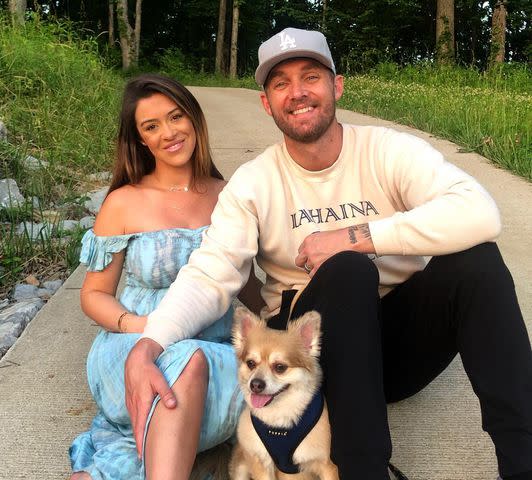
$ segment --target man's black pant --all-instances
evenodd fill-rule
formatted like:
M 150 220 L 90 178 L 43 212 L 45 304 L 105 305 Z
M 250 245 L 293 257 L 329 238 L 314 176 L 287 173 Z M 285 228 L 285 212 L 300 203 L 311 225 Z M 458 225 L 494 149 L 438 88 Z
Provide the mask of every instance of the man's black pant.
M 391 442 L 388 428 L 386 404 L 406 398 L 421 390 L 445 369 L 458 352 L 461 356 L 465 370 L 480 401 L 483 427 L 494 441 L 501 477 L 513 480 L 532 480 L 532 351 L 515 293 L 513 281 L 495 243 L 486 243 L 462 252 L 432 258 L 426 268 L 382 298 L 378 297 L 379 275 L 374 263 L 361 253 L 343 252 L 332 257 L 321 266 L 295 303 L 291 317 L 295 318 L 310 310 L 316 310 L 322 314 L 322 344 L 321 363 L 325 374 L 324 391 L 328 403 L 332 434 L 332 459 L 338 466 L 342 480 L 388 480 L 387 465 L 391 455 Z M 269 326 L 282 329 L 288 315 L 290 301 L 295 291 L 285 292 L 281 312 L 270 320 Z

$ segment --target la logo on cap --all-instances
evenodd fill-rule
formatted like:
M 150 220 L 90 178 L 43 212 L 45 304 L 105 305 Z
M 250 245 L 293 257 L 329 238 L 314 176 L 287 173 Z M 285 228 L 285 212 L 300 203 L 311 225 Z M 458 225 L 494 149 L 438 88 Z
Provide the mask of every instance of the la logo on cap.
M 279 32 L 278 36 L 281 37 L 281 41 L 280 46 L 282 51 L 284 51 L 288 49 L 289 48 L 296 48 L 296 42 L 295 38 L 290 36 L 286 33 L 284 31 L 280 33 Z

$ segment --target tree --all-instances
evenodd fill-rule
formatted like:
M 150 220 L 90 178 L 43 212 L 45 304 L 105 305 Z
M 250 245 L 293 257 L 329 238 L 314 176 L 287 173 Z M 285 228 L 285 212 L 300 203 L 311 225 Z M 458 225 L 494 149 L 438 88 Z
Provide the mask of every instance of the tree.
M 454 23 L 454 0 L 437 0 L 436 27 L 436 59 L 438 64 L 450 64 L 454 63 L 455 57 L 455 49 L 454 44 L 455 40 Z
M 24 24 L 24 17 L 27 5 L 27 0 L 9 0 L 9 9 L 12 20 L 14 24 Z
M 222 68 L 223 50 L 225 38 L 226 11 L 227 7 L 227 0 L 220 0 L 219 4 L 219 8 L 218 27 L 216 39 L 216 48 L 215 67 L 215 71 L 218 75 L 222 73 Z
M 114 18 L 115 4 L 115 0 L 108 0 L 108 39 L 109 47 L 113 48 L 115 39 L 114 36 Z
M 492 21 L 491 36 L 490 51 L 489 66 L 491 68 L 498 64 L 504 63 L 505 51 L 506 29 L 507 9 L 505 0 L 497 0 L 493 10 Z
M 231 78 L 236 78 L 237 74 L 237 65 L 238 41 L 239 19 L 239 0 L 233 0 L 233 6 L 232 27 L 231 38 L 230 63 L 229 74 Z
M 129 70 L 130 68 L 138 66 L 140 41 L 141 19 L 141 14 L 142 0 L 136 0 L 135 13 L 135 28 L 131 27 L 128 16 L 128 0 L 117 0 L 117 15 L 122 56 L 122 66 L 123 70 Z

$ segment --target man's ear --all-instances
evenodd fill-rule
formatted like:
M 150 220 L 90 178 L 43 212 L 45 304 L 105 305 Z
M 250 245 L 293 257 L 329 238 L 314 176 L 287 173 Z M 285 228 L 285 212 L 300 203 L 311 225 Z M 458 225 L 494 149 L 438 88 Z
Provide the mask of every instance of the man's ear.
M 267 97 L 265 92 L 261 92 L 260 95 L 261 101 L 264 108 L 268 115 L 272 116 L 271 108 Z
M 336 75 L 334 79 L 335 99 L 337 101 L 342 97 L 344 89 L 344 77 L 341 75 Z

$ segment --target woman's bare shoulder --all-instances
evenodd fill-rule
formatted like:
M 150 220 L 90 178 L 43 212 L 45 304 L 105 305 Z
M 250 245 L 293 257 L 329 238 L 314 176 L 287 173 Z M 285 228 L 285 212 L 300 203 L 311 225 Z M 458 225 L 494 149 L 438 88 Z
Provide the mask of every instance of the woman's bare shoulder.
M 138 189 L 132 185 L 124 185 L 108 194 L 104 201 L 96 218 L 94 229 L 95 234 L 103 236 L 120 235 L 125 233 L 126 220 L 128 212 L 135 209 L 135 205 L 139 203 L 139 199 L 140 195 Z

